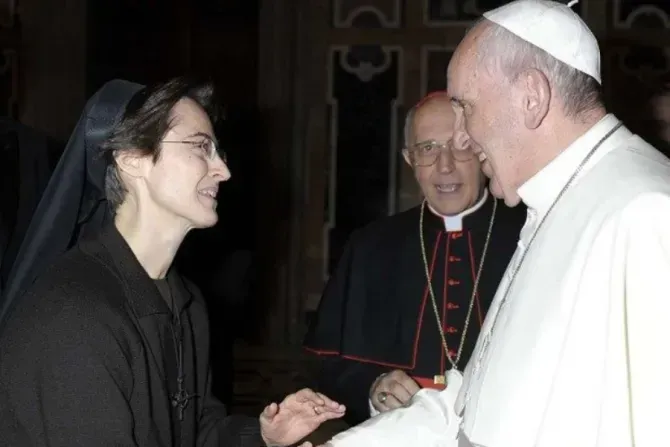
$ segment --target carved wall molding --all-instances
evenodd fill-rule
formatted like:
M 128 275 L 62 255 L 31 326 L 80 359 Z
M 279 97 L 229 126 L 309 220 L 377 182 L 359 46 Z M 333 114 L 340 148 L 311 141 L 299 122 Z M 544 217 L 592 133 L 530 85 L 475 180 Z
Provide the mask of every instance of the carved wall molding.
M 422 0 L 423 12 L 423 24 L 427 27 L 461 27 L 470 23 L 477 19 L 485 12 L 508 3 L 511 0 Z M 573 6 L 573 9 L 583 17 L 586 17 L 586 0 L 581 0 L 578 4 Z
M 446 70 L 451 57 L 457 45 L 421 45 L 421 97 L 433 91 L 446 89 Z
M 633 45 L 609 47 L 604 51 L 603 58 L 605 62 L 604 67 L 604 73 L 606 77 L 605 88 L 605 94 L 607 98 L 616 99 L 626 97 L 630 94 L 637 95 L 641 94 L 635 88 L 655 89 L 658 85 L 667 83 L 670 78 L 670 46 L 666 47 L 639 45 Z M 636 98 L 631 96 L 630 101 Z
M 331 45 L 329 52 L 326 89 L 326 102 L 329 108 L 328 150 L 329 158 L 326 175 L 325 208 L 323 232 L 323 279 L 328 278 L 353 227 L 362 223 L 359 219 L 373 219 L 382 208 L 385 214 L 395 214 L 397 206 L 397 184 L 400 136 L 403 116 L 401 110 L 403 102 L 403 47 L 386 45 L 345 46 Z M 346 120 L 359 113 L 357 123 Z M 340 173 L 340 166 L 344 166 L 347 171 Z
M 332 0 L 332 24 L 334 28 L 361 28 L 365 29 L 384 28 L 400 28 L 402 25 L 402 0 L 368 0 L 361 6 L 362 1 L 344 0 Z
M 620 29 L 638 29 L 642 31 L 665 29 L 670 28 L 670 3 L 662 0 L 613 0 L 613 19 L 614 27 Z
M 339 55 L 339 62 L 341 67 L 347 72 L 355 75 L 361 81 L 365 83 L 370 82 L 375 76 L 384 72 L 390 68 L 392 60 L 391 52 L 397 50 L 394 48 L 381 46 L 361 45 L 356 46 L 343 47 L 335 46 L 331 47 L 331 52 L 336 51 Z
M 665 142 L 670 142 L 670 103 L 667 99 L 667 92 L 670 85 L 670 47 L 629 45 L 608 48 L 604 54 L 606 80 L 605 84 L 606 90 L 605 94 L 609 109 L 621 119 L 635 133 L 640 135 L 663 151 L 667 151 Z
M 483 9 L 480 6 L 478 0 L 423 0 L 423 20 L 424 26 L 461 26 L 465 23 L 471 22 L 477 17 L 481 15 L 487 8 Z

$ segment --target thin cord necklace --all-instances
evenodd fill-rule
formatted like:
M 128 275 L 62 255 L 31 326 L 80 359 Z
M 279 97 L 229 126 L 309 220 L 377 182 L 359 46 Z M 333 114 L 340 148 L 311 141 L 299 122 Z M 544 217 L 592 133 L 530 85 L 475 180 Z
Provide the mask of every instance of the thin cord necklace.
M 624 124 L 620 122 L 611 129 L 606 135 L 601 138 L 585 157 L 577 167 L 556 197 L 547 211 L 542 217 L 540 221 L 534 230 L 525 249 L 521 254 L 519 260 L 513 268 L 510 278 L 503 295 L 492 316 L 492 322 L 486 334 L 483 334 L 482 345 L 472 372 L 478 372 L 482 361 L 488 350 L 501 310 L 509 298 L 510 292 L 528 252 L 536 237 L 547 218 L 568 189 L 570 188 L 579 174 L 601 145 L 617 131 Z M 469 401 L 470 395 L 469 388 L 466 392 L 466 402 Z
M 187 392 L 184 387 L 185 372 L 184 371 L 183 344 L 183 331 L 179 311 L 177 307 L 171 287 L 166 278 L 166 283 L 172 306 L 172 319 L 171 330 L 173 338 L 173 344 L 175 351 L 175 355 L 177 363 L 177 390 L 171 397 L 171 404 L 177 411 L 179 420 L 183 421 L 184 415 L 184 411 L 188 405 L 189 401 L 197 396 Z
M 477 273 L 475 278 L 468 310 L 455 360 L 450 355 L 439 312 L 435 295 L 432 284 L 432 280 L 426 250 L 424 236 L 424 217 L 426 200 L 423 201 L 421 206 L 419 226 L 420 244 L 427 282 L 432 305 L 436 319 L 438 329 L 445 354 L 454 369 L 458 369 L 457 365 L 460 360 L 466 337 L 479 283 L 491 236 L 496 214 L 497 206 L 497 199 L 493 198 L 493 207 L 489 224 L 487 235 L 483 249 Z M 443 373 L 434 377 L 434 383 L 439 384 L 445 384 L 446 379 Z

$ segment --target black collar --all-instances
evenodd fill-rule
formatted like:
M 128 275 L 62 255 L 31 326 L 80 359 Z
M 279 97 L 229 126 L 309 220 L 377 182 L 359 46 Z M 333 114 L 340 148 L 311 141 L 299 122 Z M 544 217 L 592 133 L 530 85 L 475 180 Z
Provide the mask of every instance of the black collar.
M 139 317 L 171 312 L 167 304 L 161 296 L 154 282 L 149 276 L 139 262 L 125 240 L 113 224 L 109 224 L 101 231 L 98 236 L 89 241 L 83 241 L 80 246 L 84 252 L 92 252 L 86 248 L 97 242 L 103 246 L 105 250 L 98 250 L 94 255 L 111 268 L 123 284 L 128 302 L 132 306 Z M 175 301 L 180 313 L 193 300 L 193 296 L 178 273 L 172 267 L 167 276 L 167 280 L 173 291 Z

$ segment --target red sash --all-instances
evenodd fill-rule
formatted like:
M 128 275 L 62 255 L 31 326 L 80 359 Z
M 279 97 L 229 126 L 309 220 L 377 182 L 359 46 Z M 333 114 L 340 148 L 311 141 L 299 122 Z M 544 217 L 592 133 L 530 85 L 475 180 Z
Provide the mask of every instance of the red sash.
M 447 387 L 446 386 L 445 384 L 438 384 L 434 383 L 434 378 L 430 378 L 418 377 L 412 376 L 412 379 L 416 381 L 422 389 L 423 388 L 427 388 L 439 390 L 443 390 Z

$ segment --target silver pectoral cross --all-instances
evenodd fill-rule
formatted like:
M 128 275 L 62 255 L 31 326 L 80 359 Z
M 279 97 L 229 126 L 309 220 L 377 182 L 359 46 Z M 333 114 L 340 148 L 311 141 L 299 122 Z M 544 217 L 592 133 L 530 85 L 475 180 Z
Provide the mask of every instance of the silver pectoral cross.
M 184 412 L 188 405 L 190 400 L 198 396 L 195 394 L 190 394 L 186 392 L 183 385 L 184 377 L 179 377 L 177 383 L 177 391 L 173 395 L 171 399 L 171 403 L 174 408 L 176 408 L 179 420 L 183 422 L 184 416 Z

